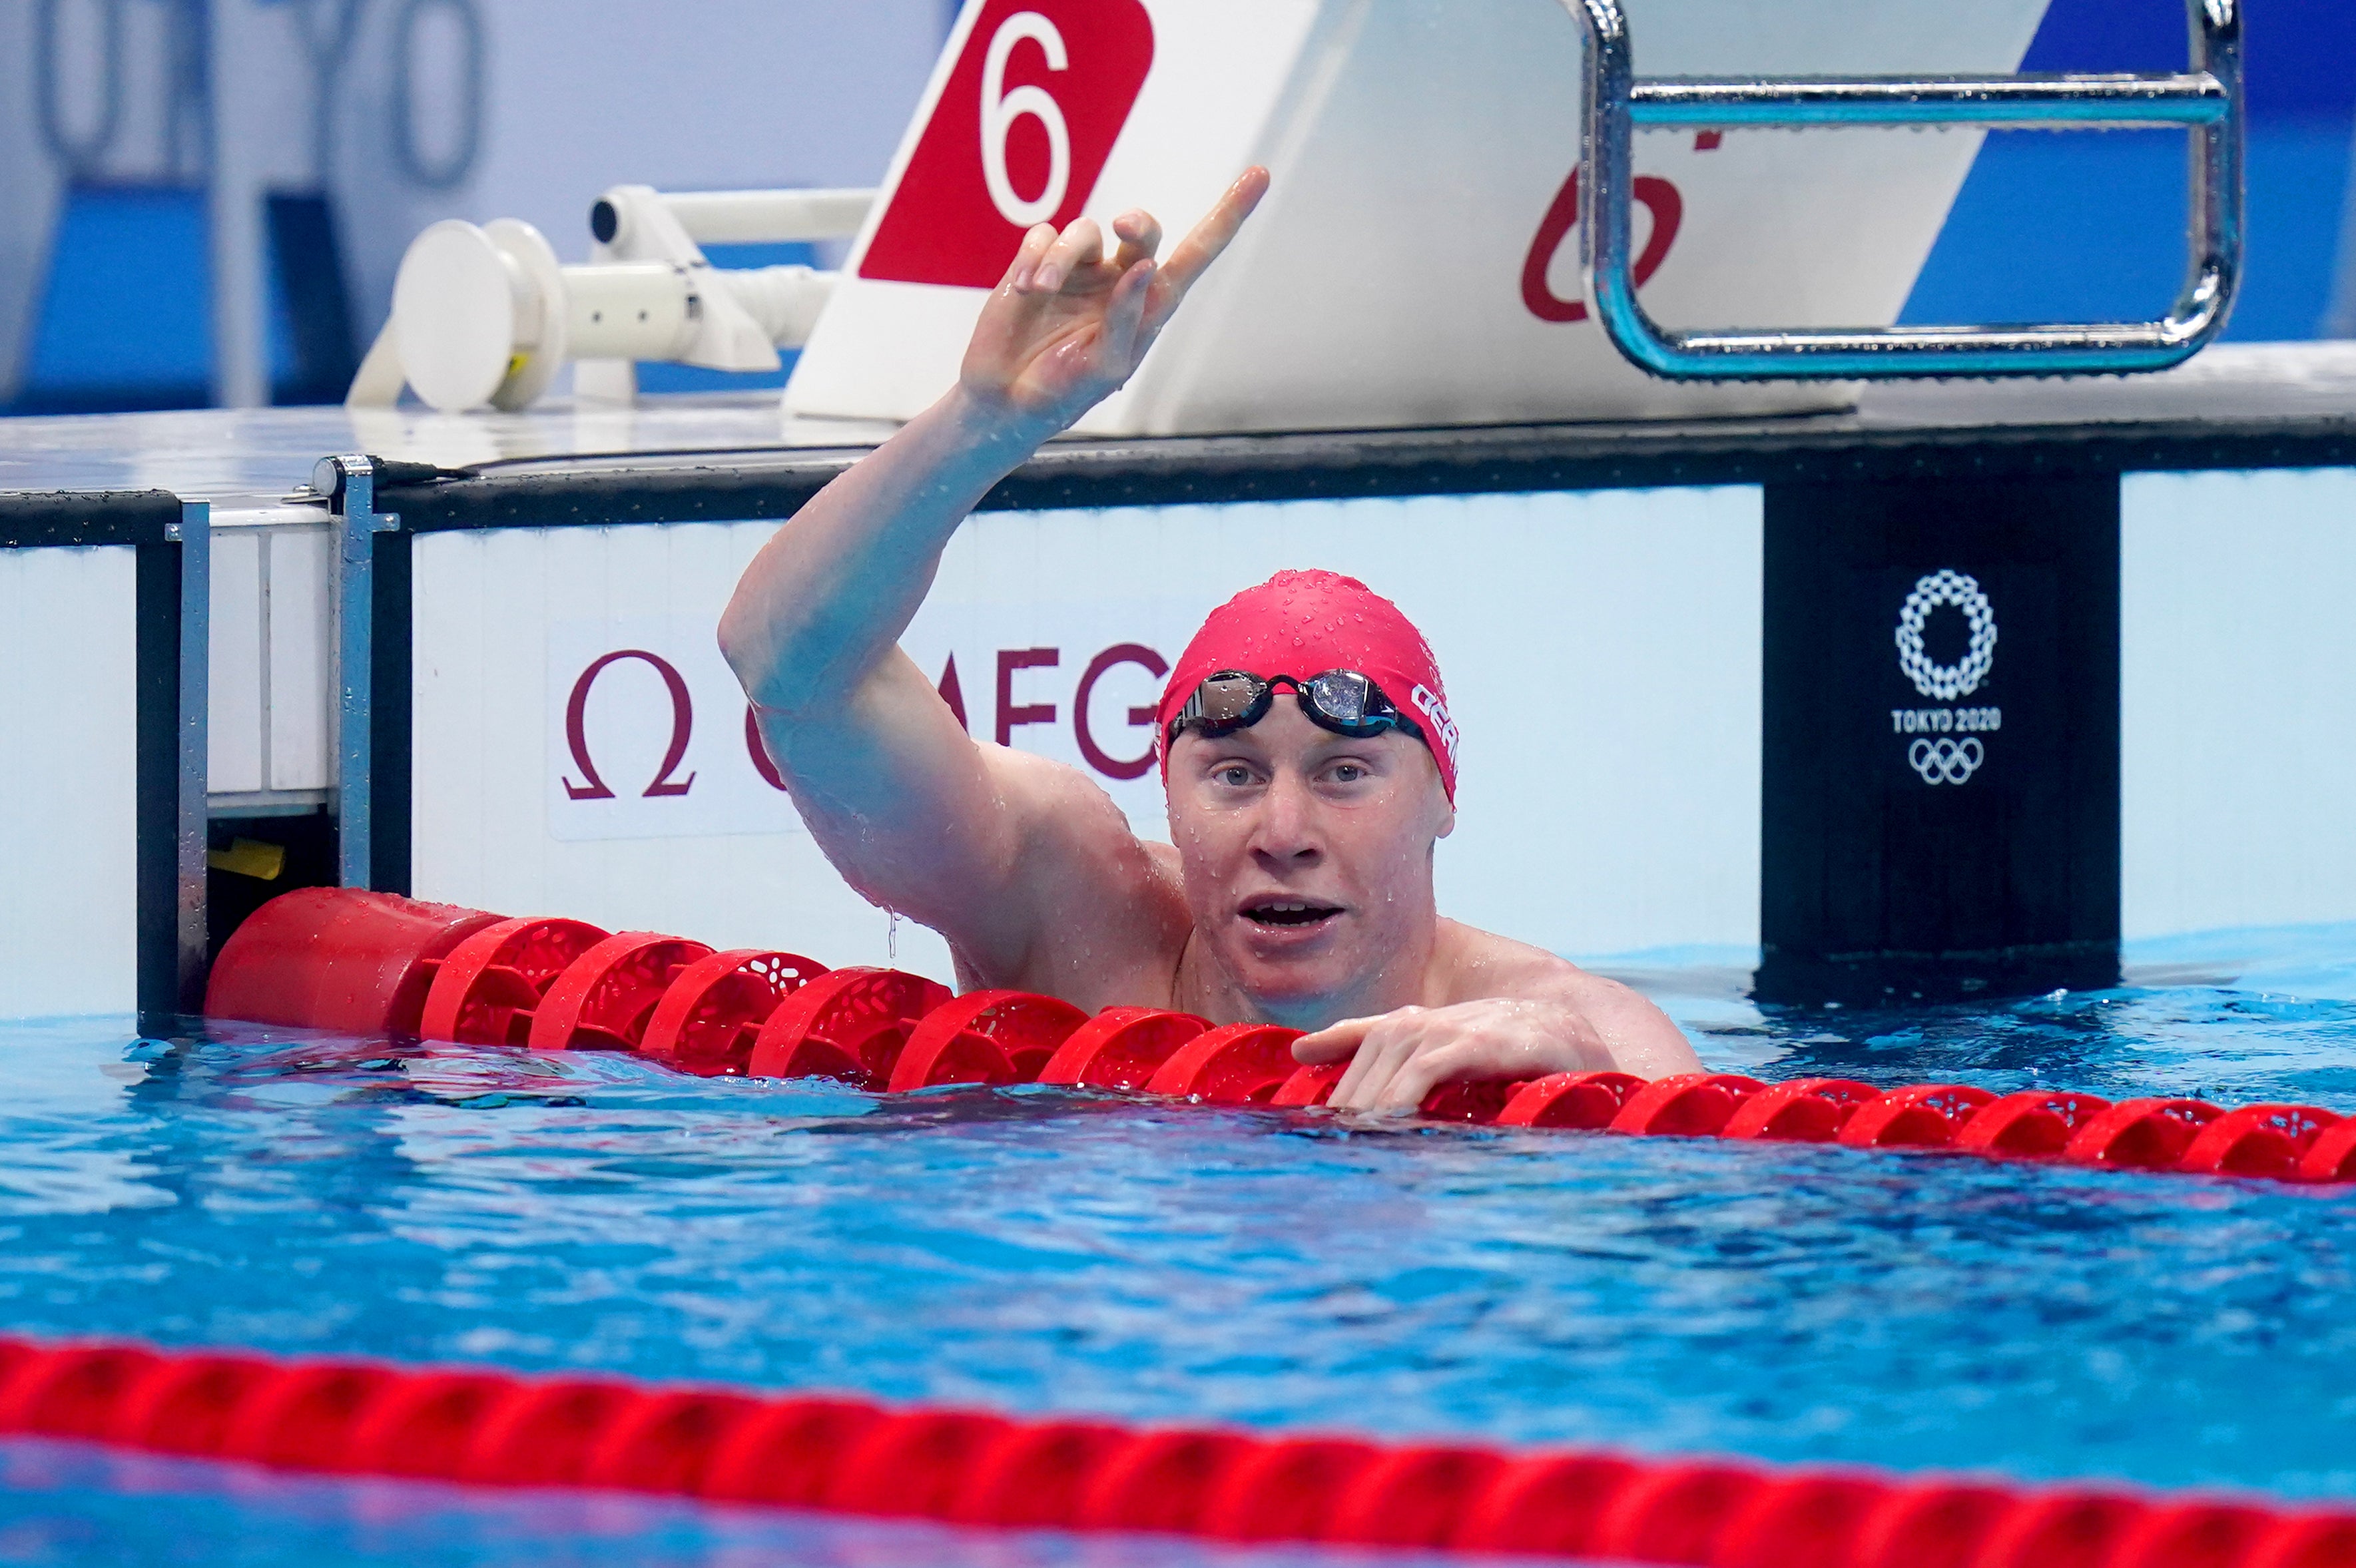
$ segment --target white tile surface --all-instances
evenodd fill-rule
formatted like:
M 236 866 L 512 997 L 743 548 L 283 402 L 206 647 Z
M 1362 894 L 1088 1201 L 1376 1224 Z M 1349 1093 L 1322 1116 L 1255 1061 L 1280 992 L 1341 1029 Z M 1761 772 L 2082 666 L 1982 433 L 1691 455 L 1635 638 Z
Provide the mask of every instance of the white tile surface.
M 269 546 L 268 642 L 269 680 L 269 790 L 325 789 L 332 782 L 335 703 L 334 534 L 324 528 L 272 530 Z
M 2356 919 L 2356 470 L 2128 475 L 2123 493 L 2123 922 L 2127 938 L 2253 925 Z
M 264 788 L 263 741 L 265 689 L 262 672 L 265 605 L 263 570 L 265 535 L 257 530 L 216 529 L 212 539 L 209 635 L 208 789 L 215 793 L 260 791 Z
M 8 694 L 0 704 L 0 1018 L 129 1011 L 135 1006 L 135 553 L 130 547 L 0 550 L 0 667 Z

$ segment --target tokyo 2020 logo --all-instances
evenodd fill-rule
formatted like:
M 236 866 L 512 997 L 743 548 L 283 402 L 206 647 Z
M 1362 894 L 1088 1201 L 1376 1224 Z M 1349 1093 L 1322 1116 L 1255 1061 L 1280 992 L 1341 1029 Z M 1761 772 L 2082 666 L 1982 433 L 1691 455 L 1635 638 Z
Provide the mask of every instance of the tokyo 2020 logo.
M 1919 577 L 1900 612 L 1895 638 L 1901 671 L 1924 699 L 1949 705 L 1975 692 L 1990 677 L 1998 630 L 1992 606 L 1975 577 L 1947 568 Z M 1929 785 L 1960 785 L 1967 783 L 1988 759 L 1988 742 L 1980 737 L 2001 727 L 2001 710 L 1995 706 L 1940 708 L 1893 708 L 1890 712 L 1893 732 L 1913 736 L 1905 752 L 1906 763 Z M 1941 606 L 1953 606 L 1964 615 L 1968 630 L 1967 646 L 1954 665 L 1936 662 L 1925 650 L 1923 631 L 1931 613 Z
M 1989 676 L 1998 633 L 1991 603 L 1974 577 L 1946 569 L 1920 577 L 1901 609 L 1895 635 L 1901 669 L 1924 698 L 1951 702 L 1976 690 Z M 1963 612 L 1968 624 L 1969 645 L 1960 660 L 1952 666 L 1935 663 L 1925 651 L 1922 633 L 1929 613 L 1942 605 L 1952 605 Z

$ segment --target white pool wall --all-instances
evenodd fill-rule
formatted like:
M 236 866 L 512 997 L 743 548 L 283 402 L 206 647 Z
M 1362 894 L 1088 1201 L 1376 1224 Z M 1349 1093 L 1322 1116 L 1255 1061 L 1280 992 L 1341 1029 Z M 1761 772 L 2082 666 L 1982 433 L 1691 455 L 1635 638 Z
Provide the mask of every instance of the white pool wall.
M 2356 469 L 2319 469 L 2126 475 L 2122 496 L 2122 803 L 2124 934 L 2128 940 L 2244 926 L 2301 924 L 2356 919 Z
M 135 1007 L 136 745 L 134 666 L 135 550 L 128 546 L 0 550 L 0 1018 L 124 1012 Z
M 1018 730 L 1016 742 L 1076 762 L 1068 708 L 1087 650 L 1135 639 L 1171 657 L 1213 603 L 1283 564 L 1349 570 L 1398 599 L 1434 641 L 1466 736 L 1461 826 L 1439 854 L 1441 901 L 1451 913 L 1575 955 L 1754 950 L 1758 940 L 1761 491 L 1724 487 L 984 514 L 960 533 L 908 645 L 928 670 L 957 653 L 975 731 L 991 731 L 998 649 L 1057 646 L 1060 665 L 1017 675 L 1015 701 L 1055 704 L 1059 721 Z M 728 944 L 798 944 L 829 962 L 898 962 L 947 977 L 948 953 L 931 933 L 889 922 L 841 884 L 741 747 L 741 700 L 710 642 L 719 609 L 769 523 L 443 533 L 418 541 L 416 891 L 506 912 L 552 912 Z M 2127 475 L 2122 525 L 2123 926 L 2128 941 L 2356 919 L 2356 469 Z M 0 551 L 1 746 L 0 1017 L 124 1011 L 134 999 L 134 560 L 128 549 Z M 324 797 L 331 741 L 325 527 L 281 513 L 216 519 L 211 777 L 217 801 Z M 590 713 L 597 753 L 624 799 L 572 802 L 562 709 L 583 652 L 611 644 L 666 650 L 696 690 L 691 796 L 650 802 L 625 784 L 658 765 L 670 715 L 649 669 L 623 666 L 597 684 Z M 1125 715 L 1156 684 L 1134 666 L 1101 682 L 1090 712 L 1108 749 L 1141 747 Z M 1161 830 L 1156 779 L 1106 783 L 1141 832 Z

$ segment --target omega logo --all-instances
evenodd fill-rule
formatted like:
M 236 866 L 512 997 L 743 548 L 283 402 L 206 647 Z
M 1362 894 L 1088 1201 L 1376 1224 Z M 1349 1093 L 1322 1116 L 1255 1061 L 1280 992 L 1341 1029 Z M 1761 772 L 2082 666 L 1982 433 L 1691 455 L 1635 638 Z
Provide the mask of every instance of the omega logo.
M 599 773 L 591 756 L 586 735 L 586 707 L 596 679 L 609 666 L 625 659 L 641 660 L 653 667 L 663 679 L 672 709 L 672 726 L 668 749 L 657 774 L 642 792 L 645 797 L 680 796 L 688 795 L 696 776 L 691 772 L 683 779 L 672 778 L 683 759 L 692 733 L 692 702 L 686 681 L 674 666 L 659 655 L 641 649 L 622 649 L 601 656 L 587 667 L 574 683 L 567 703 L 565 725 L 567 745 L 575 766 L 587 782 L 578 785 L 568 778 L 562 780 L 569 799 L 615 799 L 615 794 Z
M 558 776 L 567 800 L 616 801 L 618 790 L 601 770 L 593 750 L 588 709 L 597 683 L 609 668 L 625 662 L 641 663 L 659 677 L 662 693 L 643 720 L 661 734 L 661 704 L 668 702 L 668 734 L 661 761 L 642 787 L 634 780 L 620 780 L 621 792 L 649 799 L 689 797 L 700 773 L 685 766 L 695 727 L 695 705 L 690 682 L 672 660 L 645 647 L 627 647 L 603 653 L 586 665 L 572 684 L 563 711 L 563 735 L 572 770 Z M 1108 781 L 1132 781 L 1152 772 L 1156 757 L 1149 738 L 1133 755 L 1115 736 L 1122 728 L 1152 730 L 1154 705 L 1115 707 L 1111 719 L 1090 717 L 1100 682 L 1129 666 L 1157 681 L 1168 673 L 1168 664 L 1152 647 L 1125 641 L 1103 648 L 1085 664 L 1075 687 L 1065 687 L 1071 738 L 1086 765 Z M 995 711 L 979 716 L 1000 745 L 1013 745 L 1017 732 L 1033 726 L 1055 726 L 1067 718 L 1064 701 L 1026 699 L 1016 686 L 1033 671 L 1050 672 L 1063 666 L 1061 647 L 995 649 Z M 769 790 L 785 793 L 788 784 L 761 740 L 756 709 L 745 705 L 741 739 L 752 767 Z M 960 727 L 971 729 L 956 659 L 952 654 L 943 668 L 938 692 Z
M 1574 166 L 1549 205 L 1525 255 L 1520 282 L 1523 304 L 1534 316 L 1547 323 L 1576 323 L 1588 319 L 1588 306 L 1584 298 L 1566 298 L 1555 293 L 1547 275 L 1559 251 L 1579 223 L 1580 171 Z M 1681 227 L 1686 205 L 1678 186 L 1664 176 L 1644 175 L 1633 176 L 1631 187 L 1632 201 L 1646 208 L 1651 219 L 1650 232 L 1633 266 L 1633 283 L 1641 289 L 1664 263 Z M 1721 145 L 1722 132 L 1706 129 L 1695 134 L 1693 151 L 1710 152 Z

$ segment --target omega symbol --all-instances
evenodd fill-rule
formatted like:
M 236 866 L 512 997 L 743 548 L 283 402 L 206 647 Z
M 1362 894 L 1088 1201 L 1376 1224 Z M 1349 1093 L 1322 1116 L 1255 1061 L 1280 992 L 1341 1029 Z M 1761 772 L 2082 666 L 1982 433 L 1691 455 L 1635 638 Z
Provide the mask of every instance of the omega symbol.
M 586 783 L 575 784 L 570 778 L 560 779 L 572 800 L 613 799 L 616 795 L 601 776 L 591 757 L 586 732 L 586 709 L 590 693 L 600 673 L 618 660 L 641 660 L 654 668 L 662 678 L 671 706 L 672 726 L 668 748 L 656 776 L 642 792 L 646 798 L 687 795 L 697 775 L 691 771 L 683 780 L 672 777 L 683 760 L 692 733 L 692 703 L 687 684 L 675 667 L 659 656 L 643 649 L 624 649 L 605 654 L 591 663 L 575 682 L 567 703 L 565 728 L 568 751 Z

